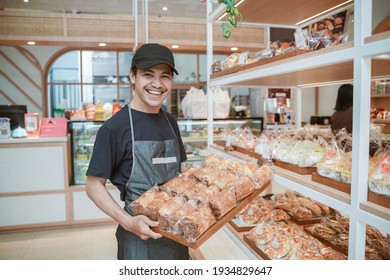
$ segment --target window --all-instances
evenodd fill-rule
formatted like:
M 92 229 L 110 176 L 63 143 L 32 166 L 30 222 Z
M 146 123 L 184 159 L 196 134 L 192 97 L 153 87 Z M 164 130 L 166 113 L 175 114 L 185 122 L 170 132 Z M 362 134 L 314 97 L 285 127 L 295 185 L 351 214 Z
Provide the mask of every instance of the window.
M 48 78 L 49 116 L 54 116 L 54 108 L 62 108 L 67 111 L 74 110 L 80 110 L 88 104 L 109 103 L 118 103 L 122 106 L 130 101 L 130 94 L 131 90 L 129 77 L 131 61 L 133 53 L 129 52 L 105 51 L 96 51 L 80 50 L 66 53 L 61 56 L 54 62 L 49 71 Z

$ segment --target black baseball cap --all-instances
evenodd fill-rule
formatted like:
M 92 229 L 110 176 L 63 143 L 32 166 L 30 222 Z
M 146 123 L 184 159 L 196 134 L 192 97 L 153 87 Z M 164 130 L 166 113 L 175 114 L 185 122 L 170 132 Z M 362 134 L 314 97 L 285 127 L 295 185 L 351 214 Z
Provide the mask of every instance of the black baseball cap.
M 174 58 L 172 53 L 170 49 L 165 46 L 159 44 L 153 43 L 148 43 L 150 44 L 145 44 L 138 48 L 135 53 L 132 60 L 132 68 L 135 67 L 142 69 L 146 69 L 158 64 L 166 64 L 170 66 L 174 72 L 178 75 L 178 73 L 175 67 Z

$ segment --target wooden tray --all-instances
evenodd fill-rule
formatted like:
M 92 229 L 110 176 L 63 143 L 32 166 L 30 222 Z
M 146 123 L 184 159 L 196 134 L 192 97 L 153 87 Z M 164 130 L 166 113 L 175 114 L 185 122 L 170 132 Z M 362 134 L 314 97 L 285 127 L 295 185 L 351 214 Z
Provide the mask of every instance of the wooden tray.
M 211 79 L 216 78 L 230 74 L 235 73 L 237 72 L 245 69 L 245 65 L 236 65 L 236 66 L 226 69 L 223 70 L 218 72 L 212 73 L 210 77 Z
M 238 72 L 245 69 L 248 69 L 267 64 L 277 61 L 292 57 L 309 52 L 311 51 L 307 50 L 303 50 L 297 49 L 290 52 L 272 57 L 264 59 L 251 63 L 239 65 L 229 68 L 219 72 L 212 73 L 210 77 L 211 79 L 216 78 L 230 74 Z
M 348 250 L 342 248 L 338 246 L 334 243 L 333 242 L 320 237 L 315 234 L 308 229 L 311 226 L 309 225 L 305 225 L 307 226 L 303 226 L 303 230 L 308 234 L 319 240 L 319 241 L 325 245 L 330 247 L 336 251 L 344 254 L 348 256 Z
M 343 192 L 350 194 L 351 192 L 351 185 L 346 183 L 342 182 L 329 178 L 320 175 L 316 172 L 312 172 L 312 180 Z M 368 190 L 368 195 L 367 200 L 371 202 L 387 208 L 390 208 L 390 197 L 378 194 L 375 193 L 370 190 Z
M 230 220 L 229 223 L 237 232 L 246 232 L 257 226 L 257 224 L 252 224 L 246 223 L 242 221 L 238 218 L 234 218 Z
M 314 181 L 330 187 L 349 194 L 351 193 L 351 186 L 350 184 L 339 181 L 326 177 L 320 175 L 316 172 L 313 172 L 312 175 L 312 181 Z
M 270 182 L 264 184 L 261 188 L 257 189 L 248 196 L 240 201 L 235 207 L 215 223 L 205 232 L 196 240 L 192 242 L 187 241 L 184 237 L 176 235 L 158 228 L 152 228 L 152 230 L 159 233 L 164 236 L 193 249 L 197 249 L 200 246 L 207 240 L 215 233 L 227 223 L 245 207 L 249 203 L 254 199 L 261 193 L 269 186 Z
M 333 219 L 335 217 L 331 215 L 327 216 L 319 216 L 306 219 L 303 219 L 296 217 L 291 213 L 287 211 L 287 213 L 296 224 L 301 225 L 305 225 L 319 223 L 321 220 L 322 219 L 326 217 Z
M 276 166 L 280 167 L 293 172 L 303 175 L 311 174 L 316 171 L 316 167 L 301 167 L 288 163 L 275 159 L 273 161 Z
M 372 190 L 368 190 L 368 196 L 367 200 L 371 202 L 382 206 L 388 208 L 390 208 L 390 197 L 382 195 L 376 194 L 377 193 L 370 191 Z
M 244 234 L 243 237 L 244 242 L 246 242 L 261 258 L 265 260 L 270 260 L 271 258 L 261 250 L 261 248 L 259 247 L 251 240 Z
M 251 150 L 245 149 L 241 147 L 233 145 L 234 150 L 243 154 L 245 154 L 251 157 L 258 159 L 258 160 L 263 158 L 262 157 L 260 154 L 256 153 L 255 153 L 253 149 Z M 218 140 L 214 141 L 214 145 L 215 144 L 222 147 L 226 147 L 226 142 L 221 140 Z
M 296 56 L 302 54 L 310 52 L 309 50 L 303 50 L 297 49 L 290 52 L 272 57 L 260 60 L 256 62 L 248 64 L 245 64 L 245 69 L 248 69 L 271 63 L 277 61 L 282 60 L 287 58 Z

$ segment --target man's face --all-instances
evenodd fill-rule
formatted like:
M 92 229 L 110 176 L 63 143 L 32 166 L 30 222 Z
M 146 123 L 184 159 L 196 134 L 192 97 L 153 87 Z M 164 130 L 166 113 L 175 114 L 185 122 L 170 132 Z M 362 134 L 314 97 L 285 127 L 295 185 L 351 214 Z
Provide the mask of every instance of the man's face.
M 162 103 L 168 94 L 171 92 L 173 80 L 173 75 L 172 70 L 170 66 L 165 64 L 159 64 L 147 69 L 137 69 L 137 73 L 135 76 L 132 71 L 130 75 L 131 81 L 135 87 L 135 93 L 134 98 L 132 102 L 132 108 L 145 112 L 150 113 L 157 113 L 160 108 Z

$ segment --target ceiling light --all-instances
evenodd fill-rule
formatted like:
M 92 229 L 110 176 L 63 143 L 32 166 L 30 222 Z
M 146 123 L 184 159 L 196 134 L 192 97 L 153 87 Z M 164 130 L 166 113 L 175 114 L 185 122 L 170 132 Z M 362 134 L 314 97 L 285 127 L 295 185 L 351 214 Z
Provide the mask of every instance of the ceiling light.
M 238 49 L 238 47 L 231 47 L 231 51 L 237 51 Z
M 171 47 L 174 49 L 178 49 L 179 47 L 179 45 L 172 45 Z
M 163 7 L 162 9 L 163 11 L 167 11 L 168 9 L 168 7 Z
M 106 46 L 106 43 L 99 43 L 99 46 L 103 47 Z
M 30 1 L 28 0 L 24 0 L 25 3 L 28 3 Z
M 27 42 L 28 45 L 35 45 L 36 43 L 32 41 Z

